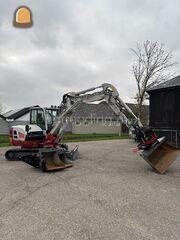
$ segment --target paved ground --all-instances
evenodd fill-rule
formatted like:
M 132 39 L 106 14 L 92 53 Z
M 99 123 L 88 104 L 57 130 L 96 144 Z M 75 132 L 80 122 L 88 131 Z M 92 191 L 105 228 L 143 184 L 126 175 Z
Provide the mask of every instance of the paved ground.
M 4 159 L 3 154 L 3 149 L 0 150 L 0 239 L 7 240 L 62 240 L 84 240 L 88 239 L 93 240 L 140 240 L 144 239 L 161 240 L 171 240 L 180 239 L 180 159 L 176 160 L 165 175 L 156 174 L 138 155 L 134 155 L 130 150 L 135 145 L 129 140 L 116 140 L 112 141 L 108 141 L 80 143 L 80 151 L 79 158 L 75 163 L 73 168 L 58 172 L 50 173 L 43 173 L 38 170 L 31 167 L 22 162 L 9 162 Z

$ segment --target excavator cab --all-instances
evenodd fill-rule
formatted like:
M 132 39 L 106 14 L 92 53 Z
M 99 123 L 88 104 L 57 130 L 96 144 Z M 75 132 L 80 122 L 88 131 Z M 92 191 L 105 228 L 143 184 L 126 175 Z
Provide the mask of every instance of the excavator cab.
M 23 126 L 14 126 L 11 131 L 13 136 L 13 132 L 17 132 L 17 139 L 20 134 L 24 136 L 24 140 L 23 138 L 20 142 L 18 138 L 17 141 L 13 140 L 12 145 L 21 146 L 21 148 L 15 149 L 9 149 L 5 155 L 7 160 L 21 160 L 30 165 L 36 168 L 40 168 L 44 171 L 50 171 L 54 170 L 63 169 L 73 166 L 72 161 L 74 161 L 78 150 L 78 145 L 72 151 L 68 150 L 68 146 L 65 144 L 61 144 L 57 141 L 54 145 L 50 138 L 55 138 L 56 140 L 56 136 L 48 135 L 53 126 L 53 122 L 58 113 L 57 108 L 55 109 L 36 107 L 30 108 L 30 124 Z
M 53 120 L 53 119 L 50 113 L 45 110 L 44 108 L 38 107 L 34 107 L 30 109 L 30 125 L 26 125 L 25 128 L 26 135 L 24 143 L 22 143 L 22 146 L 25 147 L 29 146 L 33 147 L 40 144 L 43 144 L 46 138 L 48 131 L 52 128 Z
M 31 108 L 30 111 L 30 124 L 34 124 L 38 126 L 44 131 L 48 131 L 52 126 L 54 118 L 52 114 L 51 116 L 51 113 L 45 109 L 40 107 L 34 107 L 36 108 Z

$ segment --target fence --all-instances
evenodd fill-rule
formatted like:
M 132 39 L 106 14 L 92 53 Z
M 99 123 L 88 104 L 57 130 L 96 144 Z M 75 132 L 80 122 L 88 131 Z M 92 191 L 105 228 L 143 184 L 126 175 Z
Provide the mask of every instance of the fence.
M 159 129 L 153 128 L 153 129 L 156 133 L 158 137 L 162 137 L 165 136 L 167 140 L 171 145 L 175 145 L 176 147 L 180 146 L 180 130 L 164 129 Z

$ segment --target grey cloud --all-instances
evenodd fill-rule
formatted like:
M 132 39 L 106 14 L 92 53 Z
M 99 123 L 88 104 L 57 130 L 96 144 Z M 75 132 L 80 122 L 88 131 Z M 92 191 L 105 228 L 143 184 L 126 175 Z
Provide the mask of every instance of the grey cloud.
M 130 50 L 131 47 L 135 47 L 137 42 L 141 42 L 147 39 L 164 42 L 167 49 L 174 51 L 174 60 L 180 62 L 180 49 L 179 45 L 180 35 L 179 25 L 180 15 L 179 11 L 180 7 L 180 2 L 177 0 L 168 1 L 156 0 L 97 0 L 79 0 L 75 1 L 71 0 L 62 1 L 56 0 L 45 0 L 33 1 L 27 0 L 26 3 L 31 9 L 33 13 L 34 26 L 30 29 L 17 29 L 12 26 L 12 20 L 13 12 L 18 6 L 22 4 L 22 1 L 5 0 L 0 2 L 0 101 L 10 108 L 37 104 L 44 105 L 58 104 L 64 92 L 84 89 L 105 82 L 110 82 L 117 87 L 123 99 L 131 102 L 136 90 L 136 85 L 131 72 L 132 63 L 134 58 Z M 179 73 L 179 65 L 177 65 L 177 73 Z

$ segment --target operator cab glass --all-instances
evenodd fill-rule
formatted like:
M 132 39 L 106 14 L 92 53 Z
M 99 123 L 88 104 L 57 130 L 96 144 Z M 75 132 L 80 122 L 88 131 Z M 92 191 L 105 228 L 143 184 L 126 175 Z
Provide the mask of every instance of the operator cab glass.
M 33 108 L 35 109 L 31 109 L 30 114 L 30 124 L 34 124 L 38 126 L 43 130 L 47 130 L 50 129 L 53 123 L 53 118 L 50 113 L 45 110 L 41 108 Z
M 46 108 L 45 110 L 52 116 L 53 120 L 53 122 L 56 117 L 57 117 L 58 113 L 58 109 L 56 108 L 52 109 L 54 108 Z
M 53 123 L 53 117 L 49 112 L 45 110 L 45 112 L 47 123 L 47 129 L 48 131 L 51 127 Z
M 46 130 L 45 117 L 43 109 L 39 108 L 34 108 L 36 109 L 31 109 L 30 116 L 30 124 L 34 124 L 38 126 L 43 130 Z

